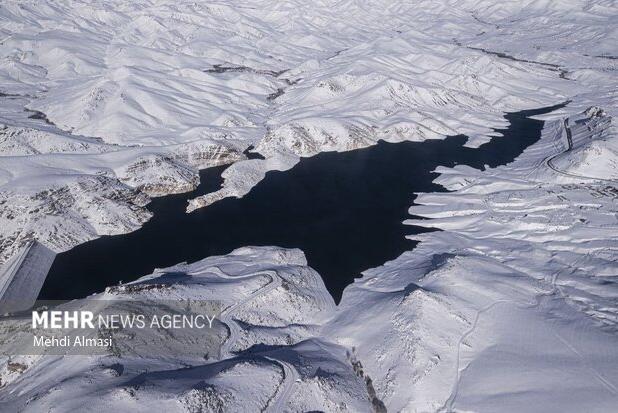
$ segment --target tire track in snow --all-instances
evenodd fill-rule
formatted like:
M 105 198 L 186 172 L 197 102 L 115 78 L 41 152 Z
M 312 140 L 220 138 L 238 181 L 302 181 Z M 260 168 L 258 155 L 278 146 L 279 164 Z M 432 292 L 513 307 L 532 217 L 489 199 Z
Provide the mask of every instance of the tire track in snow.
M 585 358 L 570 342 L 565 339 L 558 333 L 554 332 L 554 336 L 558 338 L 561 342 L 581 360 L 581 364 L 591 373 L 604 388 L 614 395 L 618 395 L 618 390 L 614 384 L 607 379 L 600 373 L 595 369 L 591 367 L 586 363 Z
M 490 310 L 499 303 L 513 302 L 509 300 L 497 300 L 477 311 L 471 327 L 465 331 L 458 341 L 457 346 L 455 369 L 455 377 L 452 391 L 450 396 L 442 407 L 437 411 L 444 412 L 451 412 L 453 411 L 452 407 L 458 394 L 459 388 L 459 384 L 461 375 L 460 364 L 461 347 L 463 343 L 475 330 L 481 315 Z

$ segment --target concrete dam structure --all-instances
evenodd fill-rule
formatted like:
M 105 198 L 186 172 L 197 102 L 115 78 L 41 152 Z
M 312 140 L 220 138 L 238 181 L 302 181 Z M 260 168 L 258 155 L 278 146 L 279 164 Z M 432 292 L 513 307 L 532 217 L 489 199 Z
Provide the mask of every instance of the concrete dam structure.
M 55 258 L 56 253 L 37 241 L 33 240 L 24 245 L 15 255 L 0 268 L 0 314 L 21 311 L 29 309 L 35 302 L 51 266 Z

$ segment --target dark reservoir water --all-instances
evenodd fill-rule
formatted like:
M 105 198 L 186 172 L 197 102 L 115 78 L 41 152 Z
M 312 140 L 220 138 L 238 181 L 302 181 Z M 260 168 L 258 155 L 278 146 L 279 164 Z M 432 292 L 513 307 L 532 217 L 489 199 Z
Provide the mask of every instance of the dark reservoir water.
M 428 231 L 423 228 L 403 225 L 416 192 L 444 191 L 442 187 L 431 183 L 436 176 L 432 171 L 438 166 L 469 165 L 476 168 L 493 167 L 510 162 L 527 147 L 539 139 L 543 123 L 527 117 L 548 112 L 564 105 L 508 114 L 509 129 L 499 131 L 505 135 L 475 149 L 463 148 L 466 136 L 456 136 L 419 143 L 407 142 L 392 144 L 383 142 L 368 148 L 341 153 L 324 153 L 302 160 L 291 170 L 283 172 L 273 171 L 247 195 L 241 199 L 229 198 L 189 214 L 184 213 L 188 199 L 218 189 L 222 181 L 220 175 L 226 166 L 206 169 L 201 172 L 201 185 L 193 192 L 154 199 L 148 207 L 155 216 L 140 229 L 126 235 L 107 236 L 85 243 L 57 256 L 38 299 L 74 299 L 102 291 L 107 286 L 130 281 L 150 273 L 155 269 L 170 266 L 183 261 L 193 262 L 209 256 L 228 253 L 238 247 L 250 245 L 270 245 L 301 248 L 305 253 L 310 265 L 321 274 L 328 289 L 337 302 L 341 298 L 342 290 L 365 270 L 379 265 L 414 247 L 416 243 L 406 239 L 405 235 Z

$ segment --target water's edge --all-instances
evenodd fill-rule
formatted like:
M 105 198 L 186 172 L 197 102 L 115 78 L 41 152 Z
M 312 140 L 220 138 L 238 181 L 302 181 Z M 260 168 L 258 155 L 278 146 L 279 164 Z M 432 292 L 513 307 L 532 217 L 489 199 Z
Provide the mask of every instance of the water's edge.
M 147 207 L 154 215 L 143 227 L 131 233 L 104 237 L 85 243 L 56 256 L 38 299 L 67 299 L 80 298 L 102 290 L 121 281 L 128 282 L 150 273 L 156 268 L 164 268 L 184 261 L 193 262 L 209 256 L 225 254 L 239 247 L 249 245 L 272 245 L 301 248 L 305 253 L 309 264 L 321 274 L 329 291 L 338 302 L 345 287 L 363 271 L 395 258 L 417 244 L 405 235 L 430 231 L 425 228 L 403 225 L 417 192 L 433 192 L 444 191 L 442 187 L 433 183 L 435 167 L 463 164 L 482 169 L 486 165 L 493 167 L 511 162 L 540 137 L 544 122 L 529 118 L 565 106 L 561 104 L 553 107 L 510 113 L 504 117 L 511 123 L 507 129 L 497 130 L 505 136 L 496 138 L 476 149 L 462 147 L 468 138 L 462 135 L 422 142 L 380 143 L 371 147 L 345 152 L 327 152 L 303 159 L 289 171 L 272 171 L 242 199 L 228 198 L 189 214 L 184 212 L 189 199 L 217 190 L 222 182 L 221 174 L 228 165 L 205 169 L 200 172 L 201 183 L 195 191 L 154 199 Z

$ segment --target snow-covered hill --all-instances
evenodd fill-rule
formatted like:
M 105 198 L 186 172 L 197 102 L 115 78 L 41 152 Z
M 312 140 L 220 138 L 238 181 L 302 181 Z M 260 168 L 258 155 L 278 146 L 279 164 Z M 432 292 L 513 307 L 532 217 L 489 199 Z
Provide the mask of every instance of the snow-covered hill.
M 436 227 L 444 230 L 420 235 L 418 248 L 366 273 L 346 289 L 339 307 L 335 307 L 318 274 L 307 266 L 302 252 L 269 247 L 238 249 L 229 255 L 165 269 L 126 285 L 109 288 L 106 293 L 88 299 L 141 297 L 225 300 L 221 321 L 228 326 L 221 360 L 206 361 L 181 350 L 164 358 L 110 354 L 105 356 L 74 358 L 20 356 L 5 359 L 0 372 L 0 400 L 11 408 L 72 410 L 99 411 L 102 407 L 136 411 L 164 408 L 169 411 L 311 411 L 509 411 L 518 412 L 611 411 L 618 401 L 618 331 L 616 235 L 616 188 L 603 181 L 578 178 L 551 168 L 548 160 L 570 155 L 564 121 L 547 122 L 542 138 L 512 164 L 480 171 L 468 167 L 442 168 L 438 181 L 453 192 L 422 194 L 411 212 L 430 220 L 409 220 L 410 224 Z M 590 131 L 572 150 L 602 145 L 606 124 L 593 109 L 570 120 Z M 578 169 L 590 174 L 595 166 Z
M 514 163 L 481 172 L 465 166 L 441 169 L 438 181 L 452 192 L 421 194 L 409 212 L 428 219 L 410 219 L 406 223 L 444 230 L 414 236 L 421 241 L 418 247 L 393 261 L 364 273 L 364 277 L 346 289 L 337 316 L 326 329 L 341 345 L 354 346 L 384 403 L 394 411 L 611 411 L 618 401 L 618 376 L 614 367 L 618 361 L 618 290 L 617 283 L 618 190 L 615 182 L 589 179 L 553 170 L 548 161 L 568 157 L 579 172 L 592 176 L 606 172 L 597 165 L 577 163 L 578 153 L 609 144 L 603 137 L 611 120 L 590 109 L 565 123 L 579 125 L 581 134 L 570 150 L 563 121 L 547 122 L 541 140 L 526 150 Z M 605 164 L 616 165 L 616 152 L 603 150 Z M 357 329 L 358 325 L 371 325 L 371 335 Z
M 228 326 L 209 333 L 226 336 L 221 360 L 204 360 L 200 336 L 201 330 L 187 337 L 178 336 L 174 330 L 157 329 L 135 330 L 140 334 L 150 334 L 148 341 L 173 343 L 164 356 L 159 357 L 131 348 L 127 353 L 111 351 L 102 356 L 21 356 L 4 359 L 0 368 L 0 403 L 5 411 L 99 411 L 112 410 L 126 412 L 178 411 L 193 412 L 216 411 L 262 411 L 269 408 L 274 411 L 372 411 L 372 400 L 367 383 L 353 368 L 353 360 L 343 347 L 319 338 L 319 327 L 336 309 L 318 274 L 307 266 L 302 252 L 271 247 L 239 249 L 225 257 L 212 257 L 190 265 L 180 265 L 160 271 L 133 283 L 111 288 L 104 293 L 66 304 L 63 309 L 85 308 L 92 300 L 163 300 L 167 299 L 198 300 L 224 300 L 220 320 Z M 2 346 L 29 328 L 29 319 L 20 324 L 3 322 Z
M 22 356 L 1 359 L 0 404 L 5 410 L 236 411 L 384 411 L 612 411 L 618 403 L 617 212 L 617 110 L 618 4 L 612 0 L 561 0 L 283 1 L 216 2 L 155 0 L 57 1 L 20 0 L 0 3 L 0 266 L 34 238 L 57 252 L 98 236 L 133 231 L 149 219 L 148 197 L 187 191 L 198 185 L 200 168 L 229 163 L 222 190 L 191 200 L 188 210 L 210 205 L 224 197 L 245 195 L 270 170 L 288 170 L 303 156 L 370 146 L 381 139 L 390 141 L 438 139 L 457 134 L 469 135 L 468 146 L 476 147 L 495 136 L 494 128 L 505 127 L 504 112 L 569 102 L 567 106 L 548 115 L 542 138 L 511 164 L 482 171 L 463 166 L 439 168 L 437 181 L 452 192 L 421 194 L 409 211 L 419 218 L 407 223 L 443 230 L 418 236 L 418 248 L 367 272 L 346 290 L 336 308 L 317 273 L 307 266 L 301 251 L 269 247 L 240 249 L 231 254 L 166 270 L 190 275 L 169 280 L 169 289 L 109 288 L 105 297 L 147 294 L 160 298 L 228 298 L 222 318 L 229 332 L 220 361 L 206 360 L 179 352 L 165 358 L 108 355 L 97 357 Z M 139 285 L 164 276 L 162 270 L 131 285 Z M 266 159 L 247 159 L 246 150 L 251 147 Z
M 491 2 L 486 0 L 401 2 L 277 2 L 265 1 L 237 2 L 99 1 L 64 0 L 59 2 L 17 1 L 0 5 L 0 120 L 5 126 L 0 133 L 0 188 L 8 213 L 2 214 L 0 263 L 14 252 L 12 245 L 35 237 L 59 252 L 95 236 L 132 230 L 134 225 L 99 231 L 100 226 L 115 226 L 113 218 L 98 222 L 79 216 L 79 201 L 65 203 L 56 213 L 60 220 L 52 223 L 34 204 L 50 192 L 65 191 L 94 175 L 105 175 L 109 181 L 93 190 L 103 192 L 125 185 L 155 196 L 192 189 L 198 180 L 196 168 L 240 161 L 226 171 L 223 190 L 192 200 L 189 211 L 226 197 L 245 194 L 271 169 L 288 169 L 301 157 L 327 150 L 344 150 L 370 145 L 379 140 L 421 140 L 459 133 L 470 135 L 469 145 L 478 146 L 504 124 L 503 112 L 545 106 L 571 99 L 567 113 L 598 105 L 614 116 L 615 80 L 613 73 L 616 38 L 613 1 L 529 1 Z M 110 203 L 100 208 L 106 217 L 126 215 L 121 204 Z M 253 145 L 266 159 L 246 161 L 242 152 Z M 137 225 L 144 220 L 141 201 L 133 203 L 132 221 Z M 74 221 L 93 229 L 79 235 L 68 223 Z M 18 209 L 25 211 L 16 225 L 14 218 Z M 93 198 L 84 191 L 76 197 Z

